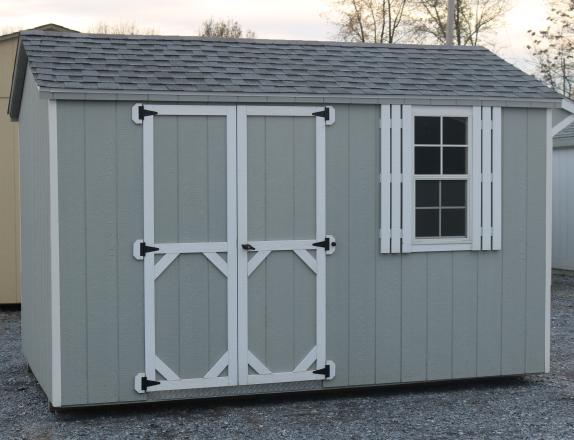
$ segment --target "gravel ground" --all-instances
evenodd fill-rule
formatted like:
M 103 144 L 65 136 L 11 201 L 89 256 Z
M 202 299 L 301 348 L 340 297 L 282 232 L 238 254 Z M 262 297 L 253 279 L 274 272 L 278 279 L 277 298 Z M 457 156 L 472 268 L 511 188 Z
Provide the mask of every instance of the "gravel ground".
M 162 404 L 150 406 L 104 408 L 53 413 L 48 410 L 46 398 L 27 369 L 20 351 L 19 312 L 0 308 L 0 438 L 19 439 L 101 438 L 112 439 L 141 438 L 207 438 L 211 439 L 246 438 L 298 439 L 303 438 L 356 439 L 360 438 L 419 439 L 574 439 L 574 275 L 554 273 L 553 287 L 552 350 L 552 373 L 518 378 L 459 382 L 447 384 L 425 385 L 309 395 Z

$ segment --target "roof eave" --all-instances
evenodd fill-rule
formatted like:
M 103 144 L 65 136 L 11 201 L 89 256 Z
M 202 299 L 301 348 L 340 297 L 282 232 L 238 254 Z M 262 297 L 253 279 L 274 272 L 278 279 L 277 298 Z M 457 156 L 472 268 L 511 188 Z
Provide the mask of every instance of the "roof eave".
M 8 113 L 12 121 L 18 121 L 20 110 L 25 78 L 28 62 L 28 57 L 21 41 L 19 41 L 14 66 L 12 78 L 10 95 L 8 109 Z
M 503 106 L 513 106 L 508 103 L 521 103 L 525 106 L 530 103 L 537 104 L 536 107 L 555 108 L 562 108 L 562 98 L 529 98 L 507 97 L 479 96 L 420 96 L 398 95 L 348 95 L 326 94 L 248 93 L 220 92 L 153 91 L 139 90 L 69 89 L 40 87 L 40 93 L 53 99 L 80 99 L 93 100 L 98 98 L 107 99 L 129 100 L 130 95 L 136 100 L 147 99 L 155 101 L 162 100 L 174 100 L 173 98 L 184 101 L 181 97 L 190 98 L 203 98 L 220 102 L 227 99 L 235 101 L 244 99 L 286 103 L 292 100 L 304 100 L 310 102 L 319 102 L 325 100 L 330 100 L 334 103 L 351 103 L 355 101 L 378 101 L 408 103 L 418 103 L 422 104 L 442 101 L 450 103 L 456 101 L 463 105 L 470 102 L 496 102 Z

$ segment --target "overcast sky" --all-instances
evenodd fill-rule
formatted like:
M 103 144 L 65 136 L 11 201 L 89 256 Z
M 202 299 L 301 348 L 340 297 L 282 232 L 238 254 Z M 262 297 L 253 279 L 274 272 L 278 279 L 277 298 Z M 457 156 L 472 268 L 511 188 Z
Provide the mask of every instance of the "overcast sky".
M 81 31 L 87 31 L 90 26 L 102 21 L 110 23 L 132 22 L 141 27 L 150 27 L 162 34 L 196 35 L 202 21 L 211 17 L 236 19 L 246 28 L 253 30 L 259 38 L 274 38 L 324 40 L 333 39 L 335 32 L 334 26 L 327 21 L 332 0 L 79 0 L 0 0 L 0 30 L 28 28 L 51 22 Z M 513 0 L 514 4 L 495 39 L 496 51 L 508 60 L 531 73 L 533 64 L 525 47 L 528 42 L 526 31 L 531 28 L 539 28 L 544 25 L 546 9 L 544 0 Z

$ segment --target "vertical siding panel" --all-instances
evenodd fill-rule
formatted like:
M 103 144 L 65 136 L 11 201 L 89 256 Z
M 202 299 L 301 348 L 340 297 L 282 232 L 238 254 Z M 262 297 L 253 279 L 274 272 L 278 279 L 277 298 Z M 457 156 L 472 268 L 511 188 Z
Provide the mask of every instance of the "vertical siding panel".
M 477 315 L 477 376 L 484 376 L 500 375 L 501 370 L 501 359 L 502 321 L 501 309 L 502 299 L 502 254 L 498 252 L 480 252 L 478 256 L 477 272 L 478 276 Z M 503 225 L 503 235 L 505 230 Z
M 376 358 L 376 383 L 388 383 L 399 382 L 401 377 L 401 279 L 402 255 L 381 255 L 377 252 L 374 257 L 376 266 L 376 336 L 375 354 Z M 381 136 L 387 137 L 381 139 L 381 146 L 376 148 L 377 162 L 380 166 L 381 178 L 390 182 L 391 159 L 390 148 L 390 116 L 391 106 L 383 105 L 381 109 Z M 379 216 L 377 224 L 381 226 L 381 235 L 387 234 L 386 243 L 382 243 L 381 252 L 389 252 L 391 211 L 389 185 L 382 184 L 378 187 L 381 193 L 376 195 L 377 212 Z M 386 221 L 380 221 L 380 217 L 386 219 Z
M 166 138 L 175 140 L 176 149 L 166 171 L 178 177 L 173 183 L 176 196 L 173 224 L 177 233 L 176 242 L 202 242 L 209 241 L 210 218 L 209 213 L 209 153 L 208 118 L 200 116 L 187 117 L 179 116 L 173 132 Z M 174 264 L 180 273 L 176 284 L 178 301 L 171 304 L 164 319 L 170 319 L 170 316 L 178 316 L 179 322 L 173 333 L 179 336 L 179 348 L 168 336 L 164 342 L 169 348 L 175 345 L 178 350 L 180 376 L 187 378 L 201 377 L 209 370 L 210 332 L 211 317 L 210 302 L 211 288 L 209 274 L 211 264 L 202 254 L 189 254 L 180 256 Z M 177 324 L 177 319 L 172 320 Z
M 452 315 L 453 309 L 452 305 L 453 273 L 453 253 L 443 253 L 439 252 L 430 255 L 428 261 L 428 301 L 427 326 L 428 336 L 427 359 L 427 380 L 433 380 L 446 379 L 452 377 Z
M 400 382 L 401 377 L 401 315 L 402 257 L 398 254 L 388 256 L 377 256 L 377 260 L 376 325 L 376 383 L 384 383 Z
M 526 349 L 525 366 L 526 372 L 544 372 L 545 334 L 545 276 L 546 204 L 545 200 L 546 196 L 546 110 L 528 109 L 528 151 L 527 226 L 526 315 Z
M 22 266 L 22 298 L 23 304 L 21 316 L 22 324 L 22 349 L 28 363 L 49 399 L 52 399 L 51 324 L 51 260 L 50 237 L 50 201 L 49 126 L 48 101 L 40 98 L 30 69 L 27 70 L 22 99 L 22 106 L 20 114 L 21 177 L 22 214 L 21 256 Z
M 117 243 L 116 156 L 115 133 L 116 127 L 115 104 L 103 102 L 90 102 L 86 107 L 85 113 L 86 159 L 86 222 L 87 270 L 87 300 L 88 394 L 90 403 L 111 402 L 118 400 L 118 331 L 117 308 Z
M 294 118 L 293 134 L 294 138 L 294 149 L 293 153 L 294 163 L 293 171 L 294 223 L 294 239 L 303 239 L 316 238 L 316 192 L 308 189 L 315 187 L 316 177 L 315 118 Z M 293 302 L 294 312 L 293 318 L 294 340 L 294 359 L 296 366 L 316 344 L 316 276 L 299 258 L 294 256 L 294 270 L 293 274 L 294 296 Z
M 132 243 L 143 237 L 143 163 L 142 148 L 143 142 L 141 126 L 134 123 L 131 119 L 131 103 L 117 103 L 117 135 L 116 142 L 117 148 L 118 178 L 118 234 L 117 238 L 118 258 L 118 303 L 119 319 L 118 326 L 119 378 L 119 395 L 121 401 L 141 400 L 146 397 L 135 392 L 133 382 L 135 374 L 144 371 L 144 313 L 142 297 L 143 287 L 143 263 L 135 260 L 132 253 Z
M 477 329 L 477 261 L 478 255 L 474 253 L 456 253 L 453 258 L 453 321 L 452 332 L 453 336 L 452 373 L 454 378 L 472 377 L 476 375 Z
M 85 161 L 84 124 L 84 102 L 59 102 L 58 107 L 59 206 L 60 231 L 61 304 L 62 376 L 62 401 L 64 405 L 84 404 L 88 402 L 87 387 L 87 368 L 86 299 L 86 250 Z
M 293 191 L 293 118 L 281 117 L 266 117 L 266 186 L 267 190 L 265 202 L 268 239 L 273 240 L 291 239 L 293 235 L 294 214 Z M 267 361 L 261 359 L 271 371 L 289 371 L 295 367 L 293 359 L 293 324 L 294 320 L 293 299 L 293 283 L 294 259 L 299 258 L 290 251 L 271 252 L 266 261 L 267 277 Z
M 327 257 L 327 280 L 326 284 L 327 306 L 327 359 L 336 362 L 336 375 L 333 380 L 324 382 L 324 386 L 343 386 L 349 384 L 349 227 L 349 165 L 350 157 L 349 142 L 350 110 L 348 105 L 338 105 L 336 109 L 336 123 L 326 127 L 326 187 L 327 233 L 333 235 L 337 242 L 337 248 L 334 254 Z
M 553 207 L 552 222 L 552 267 L 557 269 L 574 270 L 574 247 L 571 245 L 574 234 L 574 204 L 570 202 L 572 197 L 571 190 L 574 185 L 574 180 L 571 170 L 574 169 L 574 148 L 564 148 L 554 149 L 553 154 L 553 188 L 552 201 Z
M 247 184 L 248 240 L 266 240 L 267 234 L 265 208 L 266 180 L 265 118 L 261 117 L 251 116 L 247 118 Z M 266 292 L 267 274 L 267 265 L 265 261 L 249 276 L 248 309 L 248 345 L 251 352 L 263 362 L 266 358 L 266 343 L 267 339 L 266 328 L 267 318 L 266 314 L 267 302 Z
M 427 254 L 413 254 L 403 257 L 402 274 L 403 291 L 402 296 L 402 367 L 402 381 L 406 382 L 413 381 L 421 381 L 426 379 L 427 345 Z
M 155 242 L 177 242 L 180 236 L 179 221 L 180 210 L 179 187 L 178 122 L 180 117 L 154 117 L 154 181 L 153 185 L 155 196 L 154 200 Z M 185 263 L 181 260 L 188 260 L 197 256 L 180 255 L 164 272 L 155 282 L 156 350 L 156 355 L 176 373 L 180 373 L 180 354 L 181 350 L 180 329 L 180 313 L 187 311 L 180 303 L 180 275 Z M 158 255 L 155 257 L 156 263 L 162 255 Z
M 207 189 L 208 213 L 208 241 L 227 241 L 227 235 L 227 144 L 226 117 L 208 117 L 207 125 L 208 141 L 207 147 L 208 171 Z M 227 278 L 212 264 L 208 262 L 209 272 L 209 289 L 208 293 L 209 307 L 209 369 L 227 350 Z M 223 258 L 227 258 L 224 253 Z
M 524 372 L 525 348 L 525 307 L 526 275 L 526 259 L 527 167 L 525 150 L 528 146 L 527 129 L 527 109 L 506 109 L 503 113 L 503 164 L 505 171 L 503 178 L 503 198 L 506 210 L 503 220 L 503 265 L 502 286 L 503 290 L 502 313 L 502 374 L 514 374 Z
M 350 384 L 366 384 L 375 382 L 375 288 L 375 259 L 378 255 L 378 240 L 377 211 L 378 205 L 376 197 L 380 197 L 377 184 L 378 164 L 376 151 L 380 148 L 378 126 L 378 108 L 374 106 L 355 106 L 351 107 L 350 122 L 350 139 L 352 139 L 350 161 L 350 234 L 349 238 L 350 278 L 350 302 L 349 306 L 350 326 L 350 361 L 349 380 Z

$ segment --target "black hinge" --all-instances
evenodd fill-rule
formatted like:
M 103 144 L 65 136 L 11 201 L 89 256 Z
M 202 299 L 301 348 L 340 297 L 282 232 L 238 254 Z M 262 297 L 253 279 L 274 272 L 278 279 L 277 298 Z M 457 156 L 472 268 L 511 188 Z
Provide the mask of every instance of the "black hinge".
M 141 388 L 143 391 L 147 391 L 147 388 L 153 386 L 158 385 L 161 383 L 159 381 L 155 381 L 149 380 L 145 376 L 141 378 Z
M 322 117 L 326 120 L 329 120 L 330 115 L 329 114 L 329 108 L 325 106 L 324 110 L 312 113 L 312 115 L 318 117 Z
M 143 105 L 140 105 L 138 108 L 138 115 L 139 119 L 143 121 L 146 116 L 151 116 L 156 115 L 159 113 L 158 112 L 150 110 L 145 109 Z
M 336 246 L 336 242 L 331 242 L 331 238 L 327 237 L 322 241 L 313 243 L 313 246 L 317 247 L 321 247 L 328 251 L 331 249 L 331 246 L 334 247 Z
M 146 243 L 142 241 L 141 243 L 140 241 L 140 255 L 141 257 L 145 257 L 146 254 L 151 252 L 155 252 L 159 250 L 159 248 L 157 247 L 150 246 L 146 245 Z
M 320 369 L 316 370 L 313 371 L 313 374 L 324 375 L 326 379 L 330 377 L 330 366 L 328 363 L 325 367 Z

